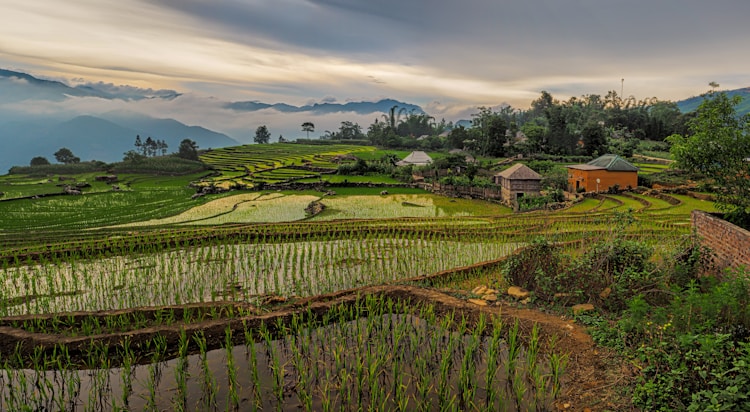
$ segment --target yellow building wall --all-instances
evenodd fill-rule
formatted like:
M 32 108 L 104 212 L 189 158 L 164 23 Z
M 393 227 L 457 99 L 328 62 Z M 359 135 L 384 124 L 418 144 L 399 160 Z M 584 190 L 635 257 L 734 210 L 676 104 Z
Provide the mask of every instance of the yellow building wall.
M 617 184 L 621 190 L 629 187 L 634 188 L 638 186 L 637 172 L 609 171 L 604 169 L 598 170 L 590 170 L 568 169 L 569 177 L 568 181 L 570 191 L 576 192 L 578 187 L 583 187 L 586 192 L 593 192 L 597 190 L 601 192 L 606 191 Z M 597 177 L 600 181 L 597 186 Z

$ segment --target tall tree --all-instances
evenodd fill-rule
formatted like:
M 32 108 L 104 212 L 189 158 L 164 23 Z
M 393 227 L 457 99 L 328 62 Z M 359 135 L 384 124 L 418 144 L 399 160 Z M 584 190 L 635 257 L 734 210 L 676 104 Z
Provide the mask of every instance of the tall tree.
M 508 129 L 508 125 L 502 116 L 494 112 L 489 107 L 479 107 L 480 112 L 476 114 L 472 114 L 473 119 L 472 122 L 472 130 L 477 133 L 477 140 L 474 148 L 480 155 L 498 157 L 504 155 L 504 145 L 507 140 L 506 133 Z
M 134 145 L 136 149 L 135 150 L 145 155 L 145 154 L 143 151 L 143 143 L 140 137 L 140 135 L 137 135 L 135 141 Z
M 750 207 L 750 115 L 738 116 L 736 106 L 742 102 L 741 96 L 728 97 L 725 93 L 713 90 L 704 95 L 704 99 L 696 111 L 696 116 L 688 122 L 689 135 L 685 136 L 675 134 L 666 138 L 672 144 L 671 152 L 679 167 L 686 170 L 701 173 L 714 180 L 718 190 L 717 198 L 719 208 L 728 213 L 730 219 L 749 221 Z
M 144 154 L 147 156 L 154 156 L 156 152 L 156 143 L 149 135 L 145 141 L 143 145 L 144 149 Z
M 168 144 L 163 140 L 156 140 L 156 149 L 160 152 L 162 156 L 166 155 L 168 147 Z
M 585 124 L 581 133 L 581 138 L 583 145 L 583 149 L 586 154 L 592 156 L 605 154 L 607 151 L 607 143 L 606 136 L 603 124 L 590 120 Z
M 400 120 L 401 115 L 402 115 L 406 112 L 406 108 L 398 108 L 398 105 L 394 105 L 389 109 L 389 113 L 382 115 L 388 127 L 395 131 L 398 124 Z
M 313 123 L 308 121 L 309 122 L 303 122 L 301 126 L 303 131 L 307 133 L 306 137 L 309 139 L 309 134 L 310 132 L 314 132 L 315 126 Z
M 265 144 L 269 143 L 271 135 L 268 129 L 265 125 L 261 125 L 263 126 L 260 126 L 256 129 L 254 138 L 254 142 L 260 144 Z
M 56 152 L 54 154 L 56 160 L 61 163 L 67 164 L 80 163 L 80 158 L 75 156 L 71 150 L 67 148 L 63 147 Z

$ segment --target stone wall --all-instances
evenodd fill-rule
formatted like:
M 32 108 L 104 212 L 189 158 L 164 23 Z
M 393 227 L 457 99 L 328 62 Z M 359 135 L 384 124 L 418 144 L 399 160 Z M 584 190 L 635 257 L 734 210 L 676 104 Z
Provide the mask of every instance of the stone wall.
M 704 246 L 709 247 L 714 253 L 716 257 L 715 263 L 721 267 L 736 267 L 744 266 L 750 269 L 750 232 L 713 215 L 702 211 L 694 210 L 691 215 L 692 224 L 700 238 Z

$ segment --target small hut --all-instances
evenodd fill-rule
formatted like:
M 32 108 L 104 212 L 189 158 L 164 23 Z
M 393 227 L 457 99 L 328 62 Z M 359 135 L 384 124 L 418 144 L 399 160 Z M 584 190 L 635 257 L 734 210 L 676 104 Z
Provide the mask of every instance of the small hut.
M 507 169 L 494 175 L 494 182 L 501 186 L 501 195 L 504 202 L 512 203 L 523 196 L 540 196 L 541 182 L 542 177 L 536 172 L 522 163 L 517 163 Z
M 407 157 L 400 161 L 395 164 L 398 166 L 407 166 L 405 165 L 423 166 L 428 165 L 432 163 L 432 158 L 423 151 L 412 151 Z

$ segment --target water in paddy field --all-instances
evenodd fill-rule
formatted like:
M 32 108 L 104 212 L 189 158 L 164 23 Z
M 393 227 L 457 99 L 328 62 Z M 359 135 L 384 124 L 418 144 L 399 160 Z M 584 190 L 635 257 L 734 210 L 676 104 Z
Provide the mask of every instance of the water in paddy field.
M 519 247 L 519 243 L 473 242 L 387 238 L 370 239 L 267 243 L 208 245 L 166 252 L 88 260 L 51 262 L 38 265 L 0 268 L 0 316 L 79 311 L 113 310 L 144 306 L 176 305 L 191 302 L 208 302 L 228 300 L 250 301 L 253 296 L 272 294 L 284 296 L 311 296 L 346 289 L 406 279 L 505 256 Z
M 144 365 L 83 370 L 0 370 L 0 409 L 103 411 L 120 409 L 209 411 L 218 410 L 289 410 L 360 410 L 373 407 L 377 410 L 436 410 L 446 407 L 450 410 L 518 410 L 550 410 L 554 394 L 552 376 L 545 355 L 527 356 L 530 350 L 492 336 L 492 324 L 488 325 L 490 336 L 457 333 L 409 314 L 386 314 L 309 328 L 303 327 L 282 337 L 258 336 L 249 344 L 214 350 Z

